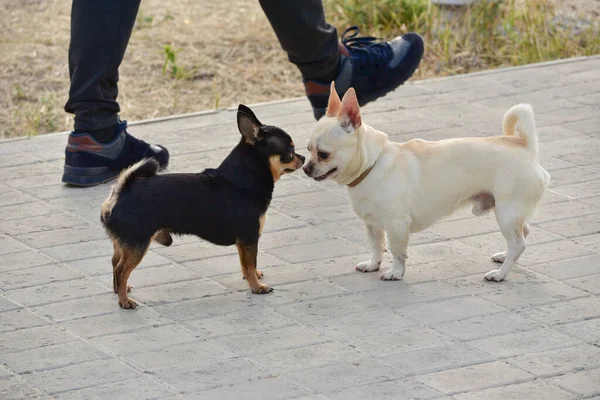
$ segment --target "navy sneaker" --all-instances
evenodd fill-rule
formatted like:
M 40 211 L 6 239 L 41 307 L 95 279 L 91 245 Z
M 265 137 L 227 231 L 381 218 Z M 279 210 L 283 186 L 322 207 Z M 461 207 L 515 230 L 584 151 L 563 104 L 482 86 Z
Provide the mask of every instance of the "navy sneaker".
M 422 37 L 415 33 L 409 33 L 388 42 L 377 42 L 376 37 L 358 37 L 359 27 L 353 26 L 344 31 L 342 35 L 340 67 L 340 71 L 335 80 L 336 90 L 341 98 L 351 86 L 355 89 L 360 106 L 382 97 L 402 84 L 412 76 L 419 64 L 424 52 L 424 43 Z M 315 80 L 304 81 L 306 93 L 313 108 L 314 116 L 318 120 L 325 114 L 328 100 L 331 82 L 327 82 Z
M 62 182 L 76 186 L 92 186 L 107 182 L 116 178 L 122 170 L 144 158 L 155 158 L 159 163 L 160 169 L 166 168 L 169 160 L 169 153 L 165 147 L 149 144 L 130 135 L 126 130 L 127 124 L 124 120 L 117 125 L 117 136 L 110 142 L 105 144 L 97 141 L 88 133 L 70 133 L 65 151 L 65 162 Z

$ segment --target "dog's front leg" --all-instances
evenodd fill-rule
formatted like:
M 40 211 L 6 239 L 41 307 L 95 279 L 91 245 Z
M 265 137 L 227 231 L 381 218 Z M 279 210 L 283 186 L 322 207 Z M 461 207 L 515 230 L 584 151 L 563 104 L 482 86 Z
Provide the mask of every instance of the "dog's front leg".
M 360 263 L 356 266 L 356 270 L 364 272 L 379 271 L 382 260 L 383 253 L 385 252 L 385 231 L 372 225 L 365 223 L 367 233 L 367 237 L 373 251 L 371 259 Z
M 402 224 L 400 225 L 396 225 L 387 231 L 388 239 L 391 252 L 393 256 L 393 264 L 391 268 L 382 274 L 381 279 L 384 280 L 402 280 L 405 270 L 405 262 L 408 257 L 407 253 L 409 238 L 409 226 Z
M 237 241 L 236 246 L 237 246 L 243 275 L 247 280 L 252 292 L 258 294 L 270 293 L 274 289 L 265 284 L 261 284 L 258 279 L 258 275 L 263 275 L 256 270 L 257 262 L 258 244 L 247 245 Z

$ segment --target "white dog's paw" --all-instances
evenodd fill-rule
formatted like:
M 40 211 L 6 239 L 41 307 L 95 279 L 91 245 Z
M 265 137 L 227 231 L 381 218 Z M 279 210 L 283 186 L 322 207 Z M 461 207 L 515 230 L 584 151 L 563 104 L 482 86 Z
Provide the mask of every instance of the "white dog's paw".
M 372 272 L 377 271 L 380 269 L 381 261 L 378 262 L 374 261 L 366 261 L 358 264 L 355 268 L 357 271 L 366 272 Z
M 401 272 L 392 268 L 391 268 L 385 272 L 381 275 L 381 280 L 402 280 L 403 276 L 403 272 Z
M 492 270 L 485 274 L 485 279 L 488 281 L 494 281 L 499 282 L 505 279 L 505 274 L 501 274 L 500 271 L 501 270 Z
M 506 256 L 506 252 L 498 252 L 500 253 L 493 254 L 491 257 L 492 261 L 496 262 L 497 263 L 504 263 Z

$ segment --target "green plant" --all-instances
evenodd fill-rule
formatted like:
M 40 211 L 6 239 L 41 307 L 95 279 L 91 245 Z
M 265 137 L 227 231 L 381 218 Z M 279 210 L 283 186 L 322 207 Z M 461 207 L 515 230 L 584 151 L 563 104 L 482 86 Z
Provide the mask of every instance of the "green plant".
M 177 65 L 177 52 L 169 43 L 168 45 L 164 45 L 163 50 L 165 59 L 162 70 L 164 74 L 168 72 L 171 78 L 178 79 L 186 79 L 189 75 L 185 69 L 181 68 Z
M 138 29 L 136 30 L 152 27 L 154 19 L 154 17 L 153 16 L 145 15 L 142 10 L 139 10 L 139 11 L 136 18 L 135 29 Z

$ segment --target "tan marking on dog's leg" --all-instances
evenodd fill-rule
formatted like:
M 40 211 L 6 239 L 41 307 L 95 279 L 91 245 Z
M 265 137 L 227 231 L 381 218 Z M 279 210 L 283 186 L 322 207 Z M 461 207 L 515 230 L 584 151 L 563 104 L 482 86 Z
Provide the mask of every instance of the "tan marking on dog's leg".
M 113 243 L 114 252 L 112 257 L 113 275 L 113 289 L 116 294 L 118 285 L 117 275 L 115 274 L 115 270 L 118 264 L 122 257 L 122 252 L 120 247 L 115 240 Z
M 265 284 L 261 284 L 258 279 L 258 271 L 256 269 L 258 246 L 257 244 L 249 245 L 245 245 L 238 242 L 236 244 L 238 251 L 243 272 L 246 271 L 246 278 L 252 292 L 258 294 L 270 293 L 274 290 L 269 286 Z
M 127 283 L 129 277 L 131 273 L 140 263 L 147 251 L 149 242 L 145 249 L 134 249 L 122 248 L 123 255 L 115 270 L 115 275 L 117 278 L 117 289 L 119 300 L 119 305 L 125 309 L 136 309 L 137 303 L 129 298 L 127 294 L 130 289 Z

